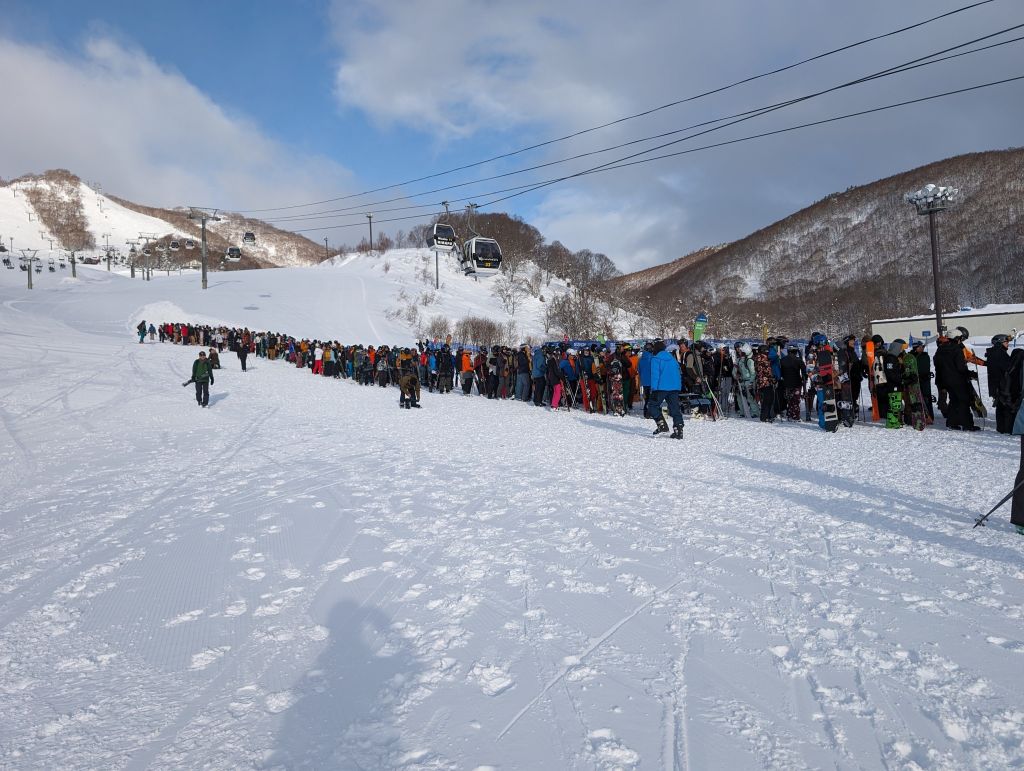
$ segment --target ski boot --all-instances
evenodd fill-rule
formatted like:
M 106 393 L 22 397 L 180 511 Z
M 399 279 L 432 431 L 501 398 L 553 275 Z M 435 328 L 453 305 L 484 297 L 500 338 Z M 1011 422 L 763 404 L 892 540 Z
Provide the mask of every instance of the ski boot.
M 671 438 L 680 440 L 683 439 L 683 425 L 678 425 L 673 428 L 671 435 Z
M 1015 527 L 1017 535 L 1018 534 L 1024 536 L 1024 525 L 1017 525 Z
M 657 419 L 657 426 L 652 435 L 656 436 L 660 434 L 669 432 L 669 428 L 667 423 L 663 418 Z

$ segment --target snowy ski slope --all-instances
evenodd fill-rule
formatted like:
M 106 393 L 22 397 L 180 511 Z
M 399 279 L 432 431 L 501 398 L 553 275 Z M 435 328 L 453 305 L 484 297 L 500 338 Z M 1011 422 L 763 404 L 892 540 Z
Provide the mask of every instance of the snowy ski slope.
M 227 354 L 204 412 L 183 387 L 196 349 L 133 342 L 136 319 L 220 320 L 355 340 L 412 343 L 408 329 L 382 316 L 400 285 L 373 264 L 343 267 L 232 272 L 200 293 L 196 274 L 141 282 L 83 267 L 80 281 L 44 273 L 30 294 L 19 270 L 0 274 L 0 767 L 57 769 L 509 769 L 1004 768 L 1024 766 L 1024 544 L 999 513 L 989 528 L 971 530 L 972 517 L 1008 489 L 1020 445 L 993 432 L 889 431 L 866 425 L 831 436 L 805 424 L 766 426 L 754 421 L 690 422 L 683 443 L 649 437 L 650 425 L 636 419 L 558 413 L 473 397 L 424 395 L 422 410 L 399 411 L 396 391 L 316 378 L 282 363 L 258 361 L 245 375 Z

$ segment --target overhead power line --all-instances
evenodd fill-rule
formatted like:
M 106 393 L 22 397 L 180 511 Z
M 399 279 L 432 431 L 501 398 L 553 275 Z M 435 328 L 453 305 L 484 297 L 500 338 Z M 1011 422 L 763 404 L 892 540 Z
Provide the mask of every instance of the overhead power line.
M 783 66 L 741 79 L 721 86 L 600 124 L 471 163 L 381 187 L 318 201 L 269 208 L 239 210 L 244 214 L 252 214 L 290 210 L 347 200 L 443 176 L 476 167 L 591 133 L 677 106 L 729 90 L 736 87 L 791 70 L 864 45 L 904 33 L 991 3 L 997 0 L 980 0 L 923 20 L 826 51 Z
M 479 208 L 489 207 L 504 201 L 566 180 L 653 162 L 786 133 L 852 118 L 957 95 L 1014 82 L 1024 81 L 1024 74 L 1007 78 L 877 107 L 738 138 L 650 157 L 631 160 L 620 159 L 588 169 L 537 183 L 521 191 L 482 203 Z M 299 229 L 293 231 L 300 233 L 340 229 L 359 226 L 363 223 L 349 223 L 338 225 Z M 410 215 L 401 217 L 382 219 L 379 223 L 430 219 L 435 215 Z
M 627 159 L 668 147 L 832 92 L 961 57 L 985 51 L 1024 40 L 1022 36 L 946 56 L 942 55 L 1024 27 L 1019 24 L 875 72 L 828 88 L 776 103 L 697 123 L 689 126 L 524 168 L 460 183 L 374 202 L 331 210 L 271 218 L 270 222 L 279 223 L 308 221 L 318 219 L 333 219 L 357 213 L 361 214 L 371 209 L 378 213 L 429 208 L 437 210 L 437 203 L 417 204 L 379 209 L 382 205 L 403 201 L 517 175 L 659 139 L 677 135 L 697 128 L 712 127 L 678 139 L 640 151 Z M 449 199 L 456 202 L 532 187 L 533 182 L 499 191 L 478 192 L 464 198 Z

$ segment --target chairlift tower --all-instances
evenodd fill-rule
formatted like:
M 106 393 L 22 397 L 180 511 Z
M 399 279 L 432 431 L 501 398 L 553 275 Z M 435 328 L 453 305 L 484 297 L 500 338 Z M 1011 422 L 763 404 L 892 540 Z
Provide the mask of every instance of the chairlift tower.
M 140 233 L 139 238 L 145 242 L 144 244 L 143 255 L 145 259 L 143 266 L 144 279 L 148 281 L 152 278 L 152 252 L 148 257 L 145 253 L 148 249 L 148 245 L 150 241 L 158 239 L 159 235 L 155 233 Z
M 130 276 L 131 278 L 135 278 L 135 261 L 137 254 L 137 247 L 139 243 L 139 239 L 130 239 L 125 241 L 125 243 L 129 248 Z
M 39 250 L 23 248 L 19 250 L 21 251 L 23 260 L 27 263 L 28 268 L 27 272 L 28 276 L 27 281 L 27 288 L 32 291 L 33 288 L 32 274 L 33 270 L 33 264 L 36 260 L 36 255 Z M 30 252 L 32 256 L 28 256 Z
M 207 240 L 206 231 L 208 221 L 216 222 L 222 219 L 217 215 L 217 209 L 205 209 L 198 207 L 190 207 L 190 212 L 188 216 L 189 220 L 198 220 L 201 224 L 201 285 L 204 290 L 208 288 L 207 270 L 208 262 Z

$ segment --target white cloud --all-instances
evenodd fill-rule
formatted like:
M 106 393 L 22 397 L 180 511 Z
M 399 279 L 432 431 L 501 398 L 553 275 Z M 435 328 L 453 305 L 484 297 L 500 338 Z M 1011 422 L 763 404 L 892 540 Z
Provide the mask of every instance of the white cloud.
M 246 117 L 228 113 L 180 74 L 165 70 L 140 51 L 127 48 L 107 37 L 90 38 L 81 53 L 60 53 L 8 39 L 0 40 L 0 102 L 15 110 L 0 122 L 0 171 L 9 177 L 64 166 L 85 179 L 103 183 L 104 190 L 152 205 L 217 205 L 232 208 L 265 207 L 315 199 L 351 184 L 350 172 L 328 159 L 302 154 L 271 138 Z
M 612 0 L 524 0 L 514 3 L 474 0 L 422 3 L 415 0 L 335 0 L 334 33 L 342 55 L 335 84 L 341 105 L 362 111 L 379 124 L 410 127 L 452 147 L 467 146 L 465 161 L 612 120 L 950 10 L 927 0 L 867 0 L 852 5 L 791 0 L 757 4 L 746 0 L 619 2 Z M 1019 144 L 1024 101 L 1017 85 L 638 167 L 561 183 L 526 214 L 549 238 L 607 253 L 625 270 L 672 259 L 701 246 L 736 239 L 828 194 L 955 154 Z M 1019 22 L 1013 4 L 994 4 L 767 79 L 520 157 L 518 165 L 556 158 L 798 96 Z M 674 148 L 717 141 L 1018 74 L 1021 48 L 1017 45 L 844 91 Z M 607 160 L 603 157 L 572 165 L 573 171 Z M 558 175 L 563 166 L 534 174 L 537 179 Z

